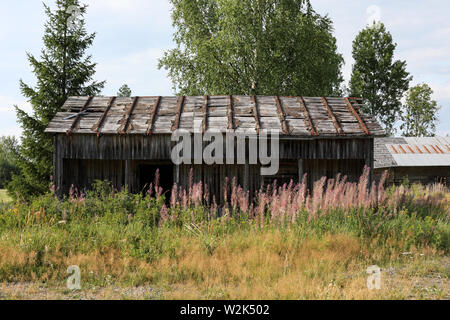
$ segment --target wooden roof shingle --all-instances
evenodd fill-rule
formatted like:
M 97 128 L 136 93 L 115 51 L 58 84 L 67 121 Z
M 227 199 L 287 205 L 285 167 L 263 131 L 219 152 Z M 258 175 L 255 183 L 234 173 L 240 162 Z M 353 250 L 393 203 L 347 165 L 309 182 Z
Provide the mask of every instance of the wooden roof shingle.
M 305 137 L 360 136 L 384 136 L 385 132 L 374 117 L 364 114 L 361 110 L 361 99 L 334 97 L 294 97 L 272 96 L 236 96 L 188 96 L 184 97 L 168 96 L 140 97 L 70 97 L 48 126 L 45 132 L 75 134 L 79 133 L 106 134 L 171 134 L 176 128 L 194 131 L 195 123 L 201 123 L 200 130 L 218 130 L 222 132 L 233 131 L 240 133 L 257 133 L 261 130 L 279 129 L 281 135 Z

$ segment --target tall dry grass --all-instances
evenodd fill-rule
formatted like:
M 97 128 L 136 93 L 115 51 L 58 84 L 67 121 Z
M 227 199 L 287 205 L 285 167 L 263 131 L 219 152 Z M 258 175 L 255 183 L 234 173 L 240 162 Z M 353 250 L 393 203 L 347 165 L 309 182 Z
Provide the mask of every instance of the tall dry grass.
M 131 194 L 126 190 L 116 191 L 106 182 L 96 182 L 91 191 L 80 192 L 73 187 L 68 197 L 61 201 L 51 192 L 28 203 L 20 202 L 0 206 L 0 282 L 41 281 L 56 284 L 65 282 L 67 265 L 80 265 L 83 280 L 87 285 L 104 287 L 114 284 L 126 286 L 151 286 L 159 289 L 163 298 L 240 298 L 244 299 L 365 298 L 408 297 L 411 293 L 410 273 L 390 282 L 379 292 L 368 291 L 365 282 L 367 265 L 377 264 L 386 270 L 393 266 L 412 265 L 429 266 L 428 261 L 448 257 L 449 233 L 449 191 L 442 186 L 403 186 L 384 188 L 384 178 L 377 184 L 368 185 L 367 168 L 358 183 L 351 183 L 341 176 L 328 180 L 323 178 L 314 184 L 313 190 L 307 190 L 305 180 L 298 184 L 270 185 L 258 191 L 253 198 L 231 178 L 224 189 L 225 203 L 219 204 L 210 196 L 206 185 L 191 182 L 186 190 L 174 184 L 169 200 L 159 185 L 158 175 L 145 196 Z M 435 297 L 445 297 L 444 290 L 434 292 Z

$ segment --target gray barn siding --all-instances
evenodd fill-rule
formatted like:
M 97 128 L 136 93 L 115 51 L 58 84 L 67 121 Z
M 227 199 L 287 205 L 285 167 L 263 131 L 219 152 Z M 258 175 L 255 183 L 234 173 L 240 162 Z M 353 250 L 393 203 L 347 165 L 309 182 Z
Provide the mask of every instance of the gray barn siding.
M 112 182 L 115 187 L 119 189 L 126 184 L 132 192 L 139 192 L 142 182 L 139 181 L 139 165 L 144 164 L 169 164 L 171 150 L 174 143 L 170 141 L 170 135 L 105 135 L 98 137 L 91 134 L 81 134 L 73 135 L 55 134 L 54 175 L 55 184 L 61 195 L 67 193 L 72 184 L 79 188 L 88 188 L 95 179 L 108 180 Z M 260 165 L 248 165 L 248 180 L 245 179 L 246 173 L 245 165 L 180 165 L 178 169 L 179 184 L 184 187 L 188 187 L 190 167 L 194 168 L 194 182 L 202 181 L 209 186 L 211 195 L 215 194 L 218 201 L 223 201 L 223 188 L 225 177 L 229 178 L 231 184 L 232 177 L 237 177 L 237 183 L 246 188 L 253 194 L 260 188 L 262 184 L 269 183 L 276 179 L 281 183 L 287 182 L 292 178 L 297 182 L 300 175 L 298 164 L 298 159 L 303 159 L 303 173 L 307 173 L 309 186 L 323 175 L 332 177 L 339 173 L 348 175 L 350 180 L 356 180 L 362 172 L 363 166 L 373 164 L 373 138 L 288 139 L 280 139 L 280 173 L 274 177 L 260 177 Z M 174 165 L 173 170 L 174 182 L 177 176 L 177 169 Z
M 415 183 L 428 184 L 441 183 L 445 185 L 450 185 L 450 172 L 449 167 L 439 166 L 431 166 L 429 167 L 402 167 L 380 168 L 374 170 L 375 179 L 378 181 L 381 177 L 384 171 L 388 170 L 388 175 L 387 184 L 393 184 L 398 185 L 405 181 L 406 177 L 410 183 Z
M 136 135 L 121 136 L 119 135 L 106 135 L 99 137 L 87 134 L 80 134 L 68 136 L 64 134 L 59 134 L 55 136 L 55 158 L 86 159 L 133 160 L 170 160 L 171 149 L 174 143 L 170 141 L 170 135 L 156 135 L 152 136 Z M 280 159 L 364 159 L 368 163 L 373 162 L 373 138 L 347 138 L 325 139 L 280 139 Z

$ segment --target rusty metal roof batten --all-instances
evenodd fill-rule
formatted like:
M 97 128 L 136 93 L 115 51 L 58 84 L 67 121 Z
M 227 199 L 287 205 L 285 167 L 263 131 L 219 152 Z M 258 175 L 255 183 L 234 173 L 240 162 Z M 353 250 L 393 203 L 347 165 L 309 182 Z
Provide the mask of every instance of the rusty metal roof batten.
M 282 107 L 279 97 L 280 96 L 275 96 L 275 100 L 277 109 L 277 113 L 281 124 L 283 133 L 287 135 L 289 134 L 289 131 L 287 123 L 285 118 L 285 114 Z
M 93 98 L 93 96 L 89 96 L 87 100 L 83 106 L 80 110 L 76 117 L 71 125 L 70 129 L 66 131 L 67 136 L 68 135 L 71 135 L 76 127 L 77 124 L 81 117 L 82 113 L 84 113 Z
M 314 136 L 318 136 L 319 134 L 317 130 L 315 129 L 311 116 L 304 100 L 303 97 L 298 97 L 298 100 L 303 107 L 304 111 L 304 115 L 307 123 L 311 132 L 311 135 Z
M 101 130 L 100 132 L 101 126 L 102 126 L 108 112 L 116 99 L 116 97 L 111 97 L 108 103 L 107 107 L 100 118 L 96 125 L 93 127 L 93 131 L 95 131 L 98 138 L 101 134 Z
M 253 115 L 255 120 L 255 126 L 257 134 L 259 134 L 261 127 L 261 123 L 260 123 L 258 107 L 256 98 L 253 94 L 251 97 L 253 111 Z
M 151 135 L 152 134 L 153 126 L 156 116 L 160 104 L 161 98 L 161 96 L 158 96 L 153 106 L 152 112 L 150 118 L 148 122 L 147 135 Z
M 330 107 L 326 98 L 325 97 L 321 97 L 322 102 L 326 109 L 335 127 L 336 131 L 338 135 L 342 135 L 343 133 L 342 129 L 340 126 L 338 121 L 332 111 Z
M 370 135 L 370 131 L 368 129 L 366 125 L 359 115 L 355 108 L 353 106 L 349 99 L 350 98 L 345 98 L 345 100 L 349 109 L 353 114 L 358 121 L 362 130 L 368 135 Z
M 440 153 L 444 154 L 445 153 L 437 144 L 436 147 L 439 151 Z
M 127 132 L 129 125 L 131 116 L 134 109 L 137 103 L 138 99 L 138 97 L 134 97 L 133 100 L 132 104 L 129 110 L 126 115 L 125 122 L 123 125 L 122 129 L 120 130 L 120 134 L 124 136 Z
M 321 138 L 323 132 L 328 132 L 322 138 L 327 139 L 331 136 L 346 136 L 377 137 L 384 135 L 384 131 L 373 116 L 364 114 L 361 103 L 354 100 L 348 100 L 370 133 L 368 135 L 344 98 L 339 97 L 326 99 L 332 114 L 325 108 L 321 97 L 311 97 L 307 99 L 300 97 L 250 96 L 209 96 L 175 97 L 141 96 L 134 98 L 116 98 L 112 102 L 113 97 L 69 97 L 65 103 L 62 111 L 56 114 L 45 130 L 46 133 L 79 134 L 97 134 L 98 136 L 108 134 L 139 134 L 143 135 L 170 134 L 174 129 L 183 128 L 194 131 L 196 126 L 190 123 L 198 121 L 201 130 L 216 129 L 223 133 L 231 131 L 260 133 L 265 127 L 274 125 L 279 128 L 283 136 Z M 450 142 L 444 141 L 448 146 L 434 142 L 428 143 L 427 147 L 432 150 L 429 145 L 439 144 L 441 150 L 449 150 Z M 334 115 L 340 129 L 337 129 L 332 117 Z M 347 132 L 347 121 L 351 123 Z
M 227 118 L 228 116 L 228 129 L 234 130 L 235 128 L 234 123 L 233 108 L 233 104 L 232 97 L 230 94 L 228 97 Z
M 202 108 L 203 115 L 202 124 L 202 132 L 203 134 L 206 132 L 207 128 L 207 122 L 208 116 L 207 118 L 208 112 L 208 97 L 206 94 L 204 97 L 204 100 Z
M 177 111 L 174 122 L 172 126 L 172 131 L 177 130 L 179 127 L 181 115 L 184 103 L 185 97 L 186 96 L 181 96 L 178 98 L 177 107 Z

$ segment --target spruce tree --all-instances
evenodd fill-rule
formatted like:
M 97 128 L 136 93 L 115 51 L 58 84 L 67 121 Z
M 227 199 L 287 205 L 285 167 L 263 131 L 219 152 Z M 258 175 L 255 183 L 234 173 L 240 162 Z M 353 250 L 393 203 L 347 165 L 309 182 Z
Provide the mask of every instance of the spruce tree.
M 131 97 L 132 93 L 132 92 L 128 85 L 126 84 L 125 84 L 121 86 L 118 91 L 117 94 L 118 97 Z
M 32 195 L 40 194 L 48 190 L 52 168 L 53 148 L 52 137 L 44 132 L 45 128 L 64 103 L 69 96 L 78 96 L 97 95 L 101 90 L 106 82 L 92 81 L 95 71 L 96 63 L 92 63 L 92 57 L 85 54 L 87 48 L 91 47 L 96 33 L 90 34 L 86 31 L 84 17 L 88 6 L 80 4 L 78 0 L 56 0 L 56 7 L 53 11 L 44 3 L 44 7 L 47 18 L 43 40 L 44 47 L 39 58 L 27 52 L 28 60 L 36 77 L 36 85 L 32 86 L 20 81 L 20 88 L 22 93 L 31 103 L 33 110 L 32 115 L 15 106 L 18 120 L 22 128 L 21 144 L 16 154 L 17 160 L 21 173 L 14 176 L 8 187 L 10 194 L 14 197 L 28 198 Z

